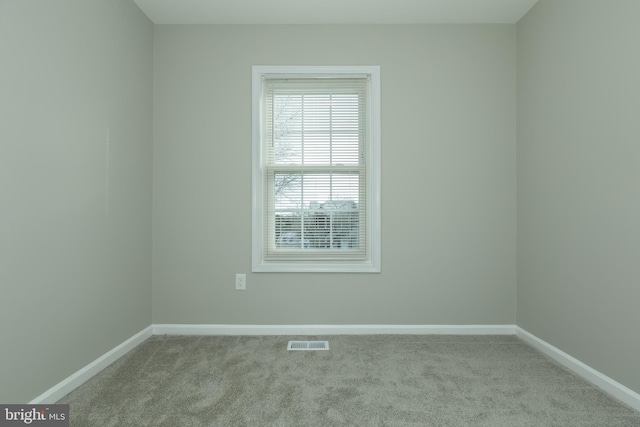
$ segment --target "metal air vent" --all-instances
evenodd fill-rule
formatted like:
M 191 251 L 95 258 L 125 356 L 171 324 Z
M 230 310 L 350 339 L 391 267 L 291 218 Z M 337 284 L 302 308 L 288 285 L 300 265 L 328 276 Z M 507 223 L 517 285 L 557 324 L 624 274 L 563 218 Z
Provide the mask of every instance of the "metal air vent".
M 329 345 L 328 341 L 289 341 L 288 343 L 287 350 L 301 350 L 305 351 L 320 350 L 329 350 Z

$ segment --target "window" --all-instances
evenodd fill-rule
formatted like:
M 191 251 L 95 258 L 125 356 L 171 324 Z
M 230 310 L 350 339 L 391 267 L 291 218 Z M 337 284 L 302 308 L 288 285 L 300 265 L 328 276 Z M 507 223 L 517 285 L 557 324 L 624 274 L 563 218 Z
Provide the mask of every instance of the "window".
M 380 160 L 379 67 L 343 67 L 253 66 L 253 272 L 277 271 L 380 272 Z

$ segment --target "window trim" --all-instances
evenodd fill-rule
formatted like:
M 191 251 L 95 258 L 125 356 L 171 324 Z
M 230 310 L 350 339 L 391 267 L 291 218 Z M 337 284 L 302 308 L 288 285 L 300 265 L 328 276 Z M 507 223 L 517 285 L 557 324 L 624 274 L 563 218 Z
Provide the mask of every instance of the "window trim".
M 252 272 L 343 272 L 376 273 L 380 272 L 381 253 L 381 147 L 380 104 L 380 66 L 252 66 L 252 253 Z M 263 153 L 261 129 L 262 113 L 262 80 L 264 76 L 275 77 L 362 77 L 364 74 L 370 78 L 369 114 L 369 137 L 366 154 L 367 174 L 367 259 L 360 260 L 331 261 L 327 260 L 301 261 L 288 260 L 284 261 L 265 261 L 263 257 L 264 229 L 264 186 L 262 170 Z

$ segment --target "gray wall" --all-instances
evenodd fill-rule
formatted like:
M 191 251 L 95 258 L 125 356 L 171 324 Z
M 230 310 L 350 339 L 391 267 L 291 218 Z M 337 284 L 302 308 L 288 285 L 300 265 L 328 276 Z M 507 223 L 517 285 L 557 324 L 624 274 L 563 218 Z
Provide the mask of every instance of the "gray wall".
M 515 25 L 333 26 L 160 26 L 155 27 L 154 202 L 153 323 L 292 324 L 514 324 L 515 312 Z M 316 65 L 380 65 L 382 74 L 382 274 L 301 274 L 251 273 L 251 65 Z M 234 291 L 234 273 L 247 273 L 247 292 Z
M 640 393 L 640 337 L 639 333 L 640 269 L 640 119 L 640 24 L 640 2 L 633 0 L 602 1 L 598 0 L 541 1 L 517 24 L 518 128 L 518 249 L 517 324 L 610 377 Z
M 89 1 L 83 0 L 12 0 L 0 2 L 0 339 L 0 402 L 27 402 L 151 324 L 151 283 L 152 61 L 153 26 L 130 0 Z M 110 133 L 107 174 L 107 129 Z

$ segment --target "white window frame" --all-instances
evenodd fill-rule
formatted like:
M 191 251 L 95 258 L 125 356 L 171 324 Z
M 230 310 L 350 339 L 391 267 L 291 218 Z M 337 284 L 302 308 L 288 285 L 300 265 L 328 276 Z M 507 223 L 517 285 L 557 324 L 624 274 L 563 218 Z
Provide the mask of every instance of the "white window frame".
M 376 273 L 380 272 L 381 254 L 381 157 L 380 94 L 380 66 L 252 66 L 252 137 L 253 147 L 252 170 L 252 272 L 343 272 Z M 348 77 L 361 77 L 368 76 L 370 81 L 369 94 L 369 108 L 368 140 L 365 144 L 366 150 L 365 160 L 367 171 L 366 213 L 367 217 L 367 254 L 366 259 L 338 261 L 330 260 L 306 260 L 302 261 L 288 260 L 268 261 L 264 259 L 265 219 L 262 129 L 262 115 L 263 79 L 267 77 L 288 78 Z

